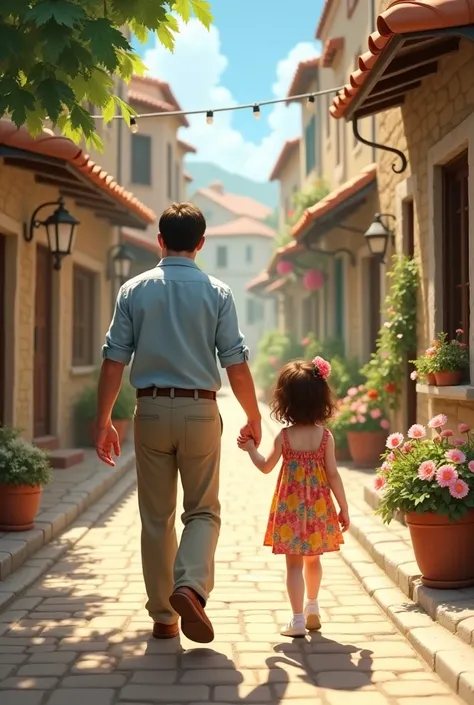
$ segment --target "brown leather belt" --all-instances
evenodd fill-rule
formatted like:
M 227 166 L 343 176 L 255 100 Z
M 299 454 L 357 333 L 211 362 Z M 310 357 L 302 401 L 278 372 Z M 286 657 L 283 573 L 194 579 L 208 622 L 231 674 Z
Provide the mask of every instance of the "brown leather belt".
M 143 389 L 137 389 L 137 397 L 157 397 L 180 398 L 190 398 L 201 399 L 216 400 L 216 392 L 207 390 L 193 390 L 189 389 L 167 388 L 148 387 Z

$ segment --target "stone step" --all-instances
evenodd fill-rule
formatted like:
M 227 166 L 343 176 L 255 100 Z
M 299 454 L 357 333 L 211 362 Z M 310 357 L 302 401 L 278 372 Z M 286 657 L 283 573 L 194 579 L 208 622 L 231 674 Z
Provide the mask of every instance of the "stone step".
M 49 457 L 51 466 L 56 469 L 67 469 L 84 462 L 85 454 L 83 449 L 62 449 L 58 450 L 54 450 L 49 453 Z
M 430 618 L 466 644 L 474 648 L 474 588 L 466 588 L 455 590 L 442 590 L 425 587 L 422 583 L 420 571 L 416 562 L 408 527 L 404 524 L 401 516 L 393 520 L 390 525 L 385 525 L 379 517 L 372 511 L 378 507 L 379 499 L 369 485 L 365 492 L 366 501 L 365 508 L 359 504 L 352 516 L 350 532 L 397 587 L 411 600 L 424 610 Z
M 33 444 L 39 448 L 46 451 L 53 451 L 59 449 L 59 440 L 56 436 L 50 435 L 44 435 L 46 436 L 37 437 L 33 439 Z

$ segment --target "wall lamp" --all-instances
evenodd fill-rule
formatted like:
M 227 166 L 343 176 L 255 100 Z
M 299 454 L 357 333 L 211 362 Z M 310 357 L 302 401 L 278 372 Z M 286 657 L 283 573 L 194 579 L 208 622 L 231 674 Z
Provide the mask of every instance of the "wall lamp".
M 109 250 L 108 257 L 108 278 L 119 280 L 122 285 L 130 276 L 131 268 L 135 258 L 128 247 L 121 243 L 114 246 Z
M 376 213 L 374 216 L 374 220 L 364 235 L 367 241 L 370 252 L 374 257 L 378 258 L 381 264 L 385 263 L 385 258 L 389 243 L 394 241 L 394 233 L 382 219 L 392 218 L 392 219 L 396 220 L 395 216 L 391 214 L 384 214 Z
M 49 249 L 54 259 L 54 270 L 61 270 L 62 259 L 66 256 L 71 254 L 74 244 L 76 228 L 81 223 L 68 212 L 64 205 L 64 200 L 60 197 L 57 201 L 45 203 L 36 208 L 31 218 L 29 226 L 24 225 L 24 230 L 23 234 L 25 242 L 31 242 L 34 237 L 35 228 L 44 227 L 46 231 Z M 57 206 L 56 210 L 43 221 L 37 219 L 38 212 L 44 208 L 53 206 Z

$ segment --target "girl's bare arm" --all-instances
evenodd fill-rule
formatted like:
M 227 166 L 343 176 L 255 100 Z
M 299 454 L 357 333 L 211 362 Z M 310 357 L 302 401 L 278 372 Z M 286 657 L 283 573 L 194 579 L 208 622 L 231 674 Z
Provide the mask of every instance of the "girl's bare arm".
M 325 464 L 327 477 L 330 488 L 335 497 L 342 514 L 341 522 L 345 531 L 349 525 L 348 506 L 347 499 L 341 477 L 338 471 L 335 455 L 335 447 L 333 435 L 329 433 L 325 454 Z
M 282 454 L 282 436 L 280 432 L 274 440 L 272 449 L 267 458 L 260 454 L 253 441 L 247 441 L 241 442 L 240 438 L 238 442 L 240 448 L 247 451 L 254 465 L 264 474 L 270 473 L 278 462 Z

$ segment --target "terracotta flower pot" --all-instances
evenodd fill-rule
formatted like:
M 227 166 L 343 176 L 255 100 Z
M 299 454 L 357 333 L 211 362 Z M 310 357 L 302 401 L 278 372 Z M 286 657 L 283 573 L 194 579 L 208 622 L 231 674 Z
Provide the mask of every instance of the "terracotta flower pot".
M 339 448 L 336 446 L 335 456 L 337 461 L 340 462 L 350 461 L 351 460 L 351 456 L 350 452 L 348 448 Z
M 126 441 L 130 425 L 130 421 L 128 419 L 124 419 L 116 420 L 112 419 L 112 422 L 117 431 L 119 438 L 120 445 Z M 96 422 L 89 422 L 89 432 L 92 444 L 93 445 L 95 444 L 96 434 Z
M 416 559 L 422 575 L 422 581 L 425 586 L 440 589 L 458 589 L 474 585 L 474 510 L 470 510 L 462 519 L 451 523 L 446 516 L 433 513 L 408 513 L 405 518 L 409 528 Z M 432 550 L 435 545 L 437 550 Z
M 428 373 L 427 376 L 427 384 L 431 386 L 436 386 L 436 377 L 434 373 Z
M 462 375 L 462 371 L 441 371 L 435 373 L 436 385 L 439 386 L 456 386 L 461 383 Z
M 42 490 L 41 486 L 34 487 L 23 485 L 19 486 L 7 485 L 2 484 L 0 487 L 0 531 L 26 531 L 34 528 L 34 520 L 38 511 Z
M 375 467 L 379 464 L 382 453 L 386 450 L 385 445 L 387 434 L 383 429 L 379 431 L 364 431 L 362 432 L 348 431 L 347 434 L 349 449 L 353 462 L 360 467 Z

